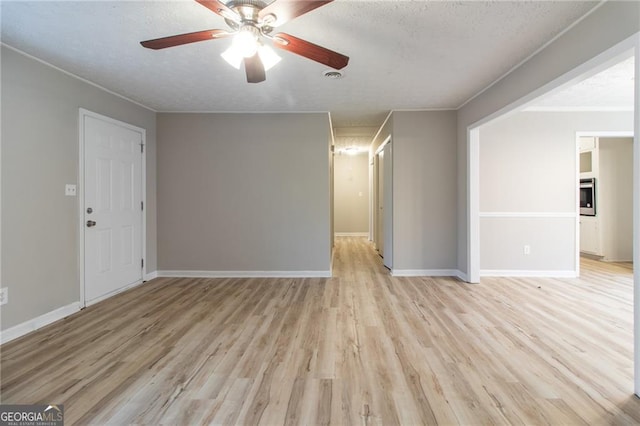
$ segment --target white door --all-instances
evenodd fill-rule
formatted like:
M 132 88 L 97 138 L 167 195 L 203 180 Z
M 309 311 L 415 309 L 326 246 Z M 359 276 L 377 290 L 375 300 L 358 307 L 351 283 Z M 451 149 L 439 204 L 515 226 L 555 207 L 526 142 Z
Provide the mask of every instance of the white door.
M 383 265 L 392 270 L 393 262 L 393 229 L 392 225 L 393 221 L 393 193 L 392 178 L 393 174 L 392 165 L 392 150 L 391 143 L 387 143 L 383 150 L 382 166 L 381 168 L 384 172 L 382 180 L 383 194 L 382 200 L 383 208 L 383 245 L 384 249 L 383 258 Z
M 143 131 L 115 121 L 82 114 L 83 126 L 84 160 L 84 204 L 83 208 L 84 240 L 84 293 L 86 302 L 96 301 L 142 280 L 143 267 L 142 261 L 142 163 Z

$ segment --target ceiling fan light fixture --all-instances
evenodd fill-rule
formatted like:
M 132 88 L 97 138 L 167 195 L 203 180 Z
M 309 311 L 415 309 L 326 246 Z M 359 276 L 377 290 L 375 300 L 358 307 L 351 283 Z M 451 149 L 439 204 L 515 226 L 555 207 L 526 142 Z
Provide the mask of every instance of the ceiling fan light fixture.
M 225 51 L 220 56 L 228 63 L 235 68 L 239 70 L 242 63 L 245 57 L 232 45 Z
M 215 29 L 204 30 L 141 41 L 140 44 L 145 48 L 157 50 L 203 41 L 232 37 L 231 46 L 220 55 L 231 65 L 238 70 L 244 65 L 248 83 L 258 83 L 266 80 L 265 71 L 276 65 L 281 59 L 270 47 L 264 46 L 263 39 L 272 40 L 273 46 L 338 70 L 347 66 L 349 60 L 347 56 L 286 33 L 271 34 L 273 30 L 283 24 L 333 1 L 334 0 L 197 0 L 195 1 L 226 20 L 229 30 Z M 324 75 L 329 78 L 338 78 L 343 75 L 337 72 Z
M 248 58 L 254 56 L 258 50 L 259 46 L 258 38 L 259 30 L 251 25 L 244 25 L 234 37 L 232 43 L 232 47 L 238 51 L 243 57 Z
M 258 50 L 258 54 L 261 60 L 264 67 L 265 71 L 267 71 L 273 67 L 281 61 L 281 57 L 275 53 L 275 52 L 271 47 L 261 44 Z

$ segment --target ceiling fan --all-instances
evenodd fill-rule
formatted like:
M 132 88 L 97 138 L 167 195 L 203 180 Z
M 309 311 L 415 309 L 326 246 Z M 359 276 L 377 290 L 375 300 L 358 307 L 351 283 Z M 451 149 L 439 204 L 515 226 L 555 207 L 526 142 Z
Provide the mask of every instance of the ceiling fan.
M 280 59 L 275 52 L 263 43 L 264 39 L 271 40 L 274 47 L 291 52 L 336 69 L 343 69 L 348 63 L 349 57 L 285 33 L 272 33 L 275 28 L 295 18 L 333 1 L 334 0 L 275 0 L 269 4 L 260 0 L 232 0 L 226 3 L 219 0 L 195 0 L 200 4 L 224 18 L 230 30 L 212 29 L 154 39 L 140 42 L 142 46 L 152 49 L 160 49 L 208 40 L 233 37 L 232 46 L 221 55 L 225 60 L 238 69 L 243 61 L 248 83 L 257 83 L 266 80 L 265 71 L 277 63 Z

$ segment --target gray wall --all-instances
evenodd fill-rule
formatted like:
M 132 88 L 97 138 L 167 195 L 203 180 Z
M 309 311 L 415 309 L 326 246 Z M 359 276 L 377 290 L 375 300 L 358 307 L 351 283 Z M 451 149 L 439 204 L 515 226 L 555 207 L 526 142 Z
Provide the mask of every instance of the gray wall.
M 2 157 L 1 171 L 2 221 L 2 287 L 9 287 L 9 304 L 2 307 L 1 326 L 3 330 L 75 302 L 79 301 L 79 273 L 78 198 L 64 196 L 64 186 L 68 183 L 78 183 L 78 120 L 80 107 L 144 128 L 147 136 L 147 270 L 156 270 L 155 169 L 155 113 L 56 70 L 7 48 L 1 47 Z
M 607 2 L 537 54 L 507 76 L 483 92 L 458 110 L 458 241 L 458 268 L 467 274 L 467 257 L 468 240 L 467 218 L 469 207 L 467 203 L 468 186 L 467 181 L 467 130 L 469 126 L 494 113 L 529 94 L 640 31 L 640 2 L 628 1 Z
M 480 223 L 481 269 L 495 271 L 575 271 L 576 242 L 576 221 L 577 196 L 576 132 L 594 131 L 633 131 L 633 112 L 521 112 L 483 126 L 480 130 Z M 529 245 L 532 252 L 528 255 L 524 255 L 523 245 Z
M 456 269 L 456 207 L 457 176 L 456 161 L 456 111 L 394 111 L 372 143 L 371 154 L 390 136 L 392 137 L 393 157 L 393 271 L 399 274 L 412 271 L 431 271 Z
M 597 205 L 602 241 L 602 252 L 606 261 L 631 261 L 633 256 L 633 138 L 610 138 L 600 137 L 599 142 L 599 181 L 597 181 Z
M 334 216 L 336 233 L 367 233 L 369 228 L 369 159 L 365 152 L 357 155 L 339 154 L 334 155 Z
M 307 114 L 158 114 L 158 262 L 160 271 L 330 271 L 330 201 L 329 150 L 330 128 L 328 114 L 311 113 Z
M 393 211 L 394 271 L 456 269 L 456 207 L 457 174 L 456 165 L 456 111 L 419 111 L 415 112 L 393 112 Z

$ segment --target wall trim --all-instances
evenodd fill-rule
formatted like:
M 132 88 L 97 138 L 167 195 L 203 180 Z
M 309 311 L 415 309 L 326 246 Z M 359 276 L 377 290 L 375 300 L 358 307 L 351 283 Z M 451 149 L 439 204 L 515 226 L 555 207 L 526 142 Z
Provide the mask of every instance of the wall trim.
M 395 277 L 418 277 L 422 276 L 427 277 L 457 277 L 462 279 L 462 276 L 467 276 L 460 271 L 453 269 L 392 269 L 391 275 Z
M 335 237 L 368 237 L 370 233 L 366 232 L 335 232 Z
M 635 108 L 631 107 L 613 107 L 591 106 L 564 106 L 566 107 L 558 106 L 532 106 L 524 109 L 523 112 L 600 112 L 604 113 L 609 112 L 633 112 Z
M 465 273 L 459 270 L 455 270 L 456 274 L 455 276 L 461 280 L 469 284 L 479 284 L 479 282 L 472 282 L 468 279 L 468 275 Z
M 149 281 L 153 279 L 158 278 L 158 271 L 153 271 L 153 272 L 145 274 L 143 278 L 143 281 Z
M 86 79 L 52 64 L 44 60 L 34 56 L 19 49 L 0 41 L 0 45 L 5 47 L 26 57 L 42 64 L 64 74 L 101 90 L 114 96 L 118 97 L 150 111 L 156 113 L 160 112 L 150 107 L 132 99 L 104 87 L 96 83 Z
M 142 279 L 141 279 L 134 282 L 116 290 L 110 293 L 106 294 L 94 299 L 85 301 L 85 306 L 90 306 L 110 298 L 116 295 L 131 289 L 140 285 L 146 282 Z
M 575 212 L 480 212 L 479 215 L 482 218 L 575 218 L 578 214 Z
M 578 273 L 573 270 L 502 270 L 480 270 L 480 276 L 485 277 L 519 277 L 542 278 L 574 278 L 578 277 Z
M 0 332 L 0 343 L 3 344 L 37 330 L 66 317 L 79 311 L 81 307 L 79 302 L 75 302 L 59 308 L 17 325 L 9 328 Z
M 178 270 L 159 270 L 156 277 L 172 277 L 195 278 L 329 278 L 333 276 L 331 270 L 319 271 L 200 271 Z

